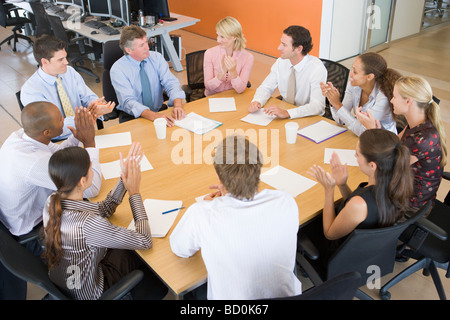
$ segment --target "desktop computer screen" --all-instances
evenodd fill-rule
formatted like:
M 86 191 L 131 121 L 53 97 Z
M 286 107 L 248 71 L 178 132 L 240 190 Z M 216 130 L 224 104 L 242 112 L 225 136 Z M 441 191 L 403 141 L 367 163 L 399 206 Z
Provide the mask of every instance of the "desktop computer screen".
M 144 15 L 149 15 L 153 14 L 159 17 L 160 19 L 170 21 L 176 19 L 170 17 L 170 13 L 168 4 L 168 0 L 138 0 L 138 7 L 144 11 Z
M 88 0 L 88 6 L 89 14 L 95 16 L 99 16 L 110 17 L 111 13 L 110 12 L 109 0 Z
M 128 0 L 109 0 L 111 15 L 112 18 L 117 19 L 123 22 L 125 25 L 129 25 L 130 20 L 129 16 L 130 16 L 128 4 Z

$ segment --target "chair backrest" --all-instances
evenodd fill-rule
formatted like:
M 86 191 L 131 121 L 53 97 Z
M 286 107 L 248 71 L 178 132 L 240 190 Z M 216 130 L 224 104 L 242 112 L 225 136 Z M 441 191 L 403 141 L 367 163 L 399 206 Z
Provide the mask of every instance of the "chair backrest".
M 29 2 L 30 5 L 32 9 L 36 24 L 36 34 L 35 32 L 36 37 L 40 37 L 44 34 L 51 35 L 53 35 L 52 30 L 50 24 L 48 20 L 48 16 L 43 5 L 39 2 Z
M 4 4 L 4 0 L 0 0 L 0 26 L 5 27 L 7 26 L 7 9 Z
M 364 285 L 369 277 L 379 275 L 379 277 L 391 273 L 393 269 L 395 262 L 396 251 L 399 238 L 406 228 L 422 217 L 423 217 L 430 207 L 430 202 L 422 208 L 416 213 L 410 213 L 411 217 L 404 221 L 389 227 L 372 229 L 357 229 L 352 232 L 330 258 L 328 262 L 327 273 L 327 280 L 343 273 L 357 271 L 361 276 L 360 285 Z M 369 268 L 373 266 L 374 269 Z
M 22 246 L 9 235 L 9 234 L 2 230 L 0 230 L 0 262 L 14 275 L 23 280 L 34 284 L 45 290 L 53 297 L 60 300 L 67 300 L 68 298 L 53 284 L 48 275 L 47 267 L 40 258 L 33 255 L 29 250 Z
M 206 50 L 200 50 L 186 54 L 186 64 L 187 78 L 188 84 L 192 90 L 200 89 L 204 88 L 204 75 L 203 68 L 204 54 Z
M 333 84 L 338 90 L 340 94 L 340 100 L 342 101 L 344 97 L 349 75 L 350 70 L 346 67 L 337 62 L 325 59 L 321 59 L 322 62 L 327 70 L 328 75 L 327 76 L 327 82 L 332 82 Z M 328 99 L 326 99 L 326 104 L 325 117 L 332 119 L 329 103 Z
M 309 289 L 305 291 L 300 295 L 284 298 L 278 298 L 274 300 L 353 300 L 359 287 L 361 276 L 358 272 L 348 272 L 327 280 L 320 284 Z
M 112 40 L 104 43 L 103 48 L 104 69 L 102 79 L 103 95 L 106 101 L 114 101 L 118 106 L 118 101 L 117 96 L 111 82 L 110 74 L 110 70 L 113 64 L 120 58 L 124 55 L 122 50 L 119 46 L 119 40 Z
M 24 105 L 22 104 L 20 96 L 21 92 L 20 90 L 15 94 L 16 96 L 16 98 L 19 105 L 20 110 L 22 111 L 24 107 Z
M 54 36 L 63 41 L 66 43 L 66 52 L 70 42 L 69 38 L 63 25 L 60 17 L 56 16 L 48 15 L 47 18 L 53 32 Z

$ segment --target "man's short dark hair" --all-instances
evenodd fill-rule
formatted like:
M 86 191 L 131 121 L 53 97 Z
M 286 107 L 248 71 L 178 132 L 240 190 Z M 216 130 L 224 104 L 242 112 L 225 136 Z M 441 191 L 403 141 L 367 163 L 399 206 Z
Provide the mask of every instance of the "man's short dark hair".
M 46 34 L 36 39 L 33 46 L 33 54 L 40 67 L 42 64 L 41 59 L 44 58 L 50 60 L 54 56 L 55 52 L 59 51 L 66 48 L 66 43 L 63 41 L 53 36 L 46 35 Z
M 299 45 L 303 46 L 302 54 L 305 55 L 309 53 L 313 47 L 312 40 L 309 30 L 303 27 L 294 25 L 290 26 L 283 31 L 283 33 L 291 37 L 292 39 L 292 44 L 294 48 L 298 47 Z

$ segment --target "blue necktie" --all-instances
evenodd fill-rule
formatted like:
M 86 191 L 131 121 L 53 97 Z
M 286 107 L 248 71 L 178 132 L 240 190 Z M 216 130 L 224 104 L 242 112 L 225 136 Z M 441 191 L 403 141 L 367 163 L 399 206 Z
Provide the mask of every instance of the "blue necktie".
M 141 61 L 140 66 L 140 77 L 142 89 L 143 104 L 148 107 L 153 111 L 154 111 L 156 112 L 160 110 L 154 110 L 153 100 L 152 97 L 150 83 L 144 67 L 145 61 Z

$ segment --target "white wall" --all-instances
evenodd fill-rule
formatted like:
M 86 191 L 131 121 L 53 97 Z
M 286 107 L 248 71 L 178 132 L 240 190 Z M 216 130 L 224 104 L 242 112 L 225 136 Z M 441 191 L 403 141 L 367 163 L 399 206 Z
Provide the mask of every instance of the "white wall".
M 425 1 L 423 0 L 397 0 L 395 12 L 394 16 L 393 27 L 391 37 L 391 41 L 395 40 L 418 33 L 421 30 L 424 5 Z

